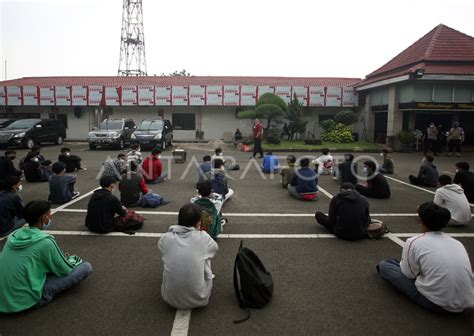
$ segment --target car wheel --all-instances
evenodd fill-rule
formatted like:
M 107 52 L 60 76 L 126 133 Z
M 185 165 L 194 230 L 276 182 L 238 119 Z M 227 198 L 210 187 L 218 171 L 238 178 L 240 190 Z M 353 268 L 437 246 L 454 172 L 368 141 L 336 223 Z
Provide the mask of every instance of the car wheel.
M 97 146 L 93 144 L 89 144 L 89 149 L 94 150 L 98 147 Z
M 119 143 L 118 144 L 118 148 L 121 150 L 123 150 L 125 146 L 125 143 L 123 138 L 121 138 Z
M 34 147 L 35 143 L 33 139 L 29 138 L 25 141 L 25 147 L 29 149 L 32 149 Z
M 63 143 L 63 138 L 62 136 L 58 136 L 55 142 L 57 146 L 58 145 L 62 145 Z

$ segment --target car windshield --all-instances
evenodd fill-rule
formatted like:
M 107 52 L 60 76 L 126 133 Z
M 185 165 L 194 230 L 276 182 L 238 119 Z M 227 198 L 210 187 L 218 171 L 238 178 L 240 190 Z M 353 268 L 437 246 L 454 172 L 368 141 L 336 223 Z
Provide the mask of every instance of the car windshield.
M 123 125 L 123 122 L 120 120 L 105 120 L 101 122 L 99 126 L 99 130 L 121 130 Z
M 162 130 L 163 128 L 163 121 L 161 120 L 143 120 L 140 124 L 137 130 L 142 131 L 155 131 Z
M 5 130 L 24 129 L 32 128 L 34 125 L 38 123 L 38 120 L 34 119 L 25 119 L 23 120 L 19 120 L 14 122 L 5 128 Z

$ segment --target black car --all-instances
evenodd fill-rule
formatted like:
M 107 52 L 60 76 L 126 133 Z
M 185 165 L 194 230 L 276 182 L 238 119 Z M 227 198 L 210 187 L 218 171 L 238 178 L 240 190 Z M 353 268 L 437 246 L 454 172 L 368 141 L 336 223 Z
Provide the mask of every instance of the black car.
M 0 146 L 4 147 L 21 146 L 31 149 L 34 145 L 49 142 L 61 145 L 66 137 L 66 130 L 63 124 L 60 120 L 50 119 L 21 119 L 13 122 L 5 128 L 0 129 Z
M 89 148 L 93 150 L 100 146 L 111 146 L 123 149 L 126 145 L 131 143 L 131 136 L 136 128 L 135 123 L 130 119 L 105 119 L 100 123 L 98 128 L 90 132 L 88 138 Z
M 0 129 L 2 129 L 6 127 L 15 121 L 14 119 L 0 119 Z
M 159 145 L 164 151 L 168 146 L 172 146 L 173 136 L 173 128 L 169 120 L 155 119 L 151 120 L 142 120 L 132 135 L 132 142 L 139 143 L 141 148 L 153 148 Z

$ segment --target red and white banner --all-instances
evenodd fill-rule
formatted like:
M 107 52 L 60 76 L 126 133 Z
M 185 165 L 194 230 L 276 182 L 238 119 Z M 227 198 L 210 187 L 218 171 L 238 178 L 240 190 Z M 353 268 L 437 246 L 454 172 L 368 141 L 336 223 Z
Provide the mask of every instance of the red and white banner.
M 23 105 L 26 106 L 38 106 L 39 104 L 38 87 L 36 86 L 24 86 L 23 89 Z
M 172 89 L 171 86 L 156 86 L 155 89 L 155 105 L 158 106 L 170 106 L 171 104 L 171 93 Z
M 173 86 L 172 89 L 172 105 L 175 106 L 187 106 L 188 104 L 188 86 Z
M 255 86 L 241 86 L 241 100 L 240 105 L 243 106 L 254 106 L 256 105 L 257 91 L 257 87 Z
M 340 87 L 327 87 L 326 92 L 326 107 L 340 107 L 342 103 L 342 88 Z
M 119 88 L 115 87 L 105 87 L 105 105 L 108 106 L 118 106 L 120 105 L 120 101 Z
M 240 86 L 236 85 L 232 85 L 234 86 L 224 86 L 224 106 L 239 106 L 240 102 Z
M 138 105 L 143 106 L 153 106 L 154 104 L 154 86 L 138 86 Z
M 290 101 L 292 97 L 291 98 L 291 93 L 292 87 L 290 86 L 276 86 L 275 89 L 275 95 L 279 96 L 281 98 L 288 104 Z
M 55 104 L 55 87 L 53 86 L 40 86 L 39 89 L 39 101 L 41 106 L 54 106 Z
M 22 91 L 20 86 L 7 86 L 6 89 L 6 100 L 8 105 L 11 106 L 21 106 L 22 104 Z
M 211 86 L 207 86 L 206 95 L 206 105 L 209 106 L 222 106 L 223 102 L 223 98 L 222 86 L 220 85 L 209 85 Z
M 292 100 L 295 94 L 300 104 L 302 104 L 302 106 L 307 107 L 309 102 L 308 97 L 308 87 L 302 86 L 296 86 L 292 87 L 292 98 L 291 96 Z
M 72 86 L 71 91 L 72 89 L 72 105 L 75 106 L 86 106 L 88 102 L 87 101 L 87 86 Z
M 325 106 L 325 87 L 319 86 L 312 86 L 310 87 L 309 88 L 309 106 L 320 107 Z
M 189 86 L 189 105 L 192 106 L 204 106 L 206 102 L 206 86 L 202 86 L 193 85 Z
M 92 106 L 97 106 L 101 105 L 103 96 L 103 87 L 101 86 L 89 86 L 88 89 L 88 104 Z
M 274 86 L 270 86 L 266 85 L 268 86 L 258 86 L 258 94 L 257 101 L 263 94 L 268 93 L 274 93 Z
M 56 86 L 55 89 L 55 97 L 56 105 L 59 106 L 70 106 L 71 104 L 71 87 L 69 86 Z
M 344 107 L 351 107 L 358 106 L 358 95 L 354 88 L 352 87 L 345 87 L 343 88 L 342 105 Z
M 4 86 L 0 86 L 0 106 L 5 106 L 6 104 L 6 97 L 5 88 Z
M 135 86 L 122 86 L 121 91 L 121 105 L 126 106 L 136 106 L 137 104 L 137 87 Z

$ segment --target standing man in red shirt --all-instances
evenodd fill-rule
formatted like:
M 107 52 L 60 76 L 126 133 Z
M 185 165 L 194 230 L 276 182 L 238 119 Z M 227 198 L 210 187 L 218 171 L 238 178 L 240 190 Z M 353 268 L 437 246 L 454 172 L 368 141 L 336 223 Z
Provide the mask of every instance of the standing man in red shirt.
M 253 156 L 251 157 L 255 158 L 256 154 L 259 153 L 260 154 L 259 158 L 263 158 L 263 152 L 261 144 L 263 136 L 263 127 L 258 119 L 255 119 L 253 127 L 253 135 L 254 145 Z
M 167 178 L 167 172 L 163 170 L 162 163 L 160 159 L 161 149 L 157 147 L 157 148 L 153 149 L 150 155 L 146 157 L 142 164 L 142 169 L 143 177 L 145 178 L 145 182 L 149 184 L 154 184 L 162 182 Z

